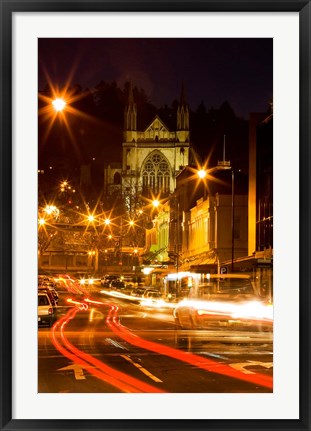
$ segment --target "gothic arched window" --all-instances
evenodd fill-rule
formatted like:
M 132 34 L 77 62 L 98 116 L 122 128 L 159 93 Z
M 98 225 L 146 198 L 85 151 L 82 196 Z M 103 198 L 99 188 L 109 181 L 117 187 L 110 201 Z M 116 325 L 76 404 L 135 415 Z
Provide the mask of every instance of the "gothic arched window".
M 170 167 L 168 162 L 166 158 L 162 154 L 157 152 L 149 155 L 144 164 L 142 170 L 142 191 L 145 196 L 150 195 L 152 191 L 152 193 L 156 195 L 160 193 L 163 196 L 168 195 L 170 191 Z

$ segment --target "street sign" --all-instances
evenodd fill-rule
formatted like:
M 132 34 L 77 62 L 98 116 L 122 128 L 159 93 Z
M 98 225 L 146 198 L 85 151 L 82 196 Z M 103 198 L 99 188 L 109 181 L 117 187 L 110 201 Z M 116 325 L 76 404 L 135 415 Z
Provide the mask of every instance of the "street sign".
M 227 274 L 227 267 L 220 267 L 220 273 L 223 274 Z

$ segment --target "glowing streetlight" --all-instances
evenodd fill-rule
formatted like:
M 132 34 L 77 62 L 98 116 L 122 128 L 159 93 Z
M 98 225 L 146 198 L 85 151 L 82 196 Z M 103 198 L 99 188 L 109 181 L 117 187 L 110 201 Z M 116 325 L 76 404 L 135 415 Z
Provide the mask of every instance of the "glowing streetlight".
M 56 208 L 55 206 L 47 205 L 44 210 L 48 215 L 50 215 L 54 212 Z
M 200 169 L 197 173 L 200 179 L 201 179 L 205 178 L 207 174 L 206 170 L 202 169 Z
M 59 209 L 54 205 L 46 205 L 45 209 L 44 207 L 44 212 L 49 215 L 53 215 L 56 218 L 58 218 L 59 214 Z
M 110 225 L 111 222 L 110 219 L 106 218 L 108 219 L 105 219 L 104 224 L 106 225 Z
M 39 226 L 43 226 L 45 224 L 45 220 L 42 218 L 41 217 L 38 221 Z
M 66 181 L 62 181 L 60 184 L 60 188 L 61 192 L 62 192 L 69 191 L 67 190 L 71 187 L 68 186 L 68 182 Z
M 56 98 L 58 99 L 53 100 L 52 104 L 55 110 L 58 112 L 62 111 L 65 107 L 66 106 L 66 102 L 62 99 L 60 98 Z
M 94 222 L 95 221 L 95 217 L 93 215 L 89 215 L 87 218 L 89 222 Z
M 160 205 L 160 201 L 156 199 L 152 201 L 152 205 L 156 208 Z

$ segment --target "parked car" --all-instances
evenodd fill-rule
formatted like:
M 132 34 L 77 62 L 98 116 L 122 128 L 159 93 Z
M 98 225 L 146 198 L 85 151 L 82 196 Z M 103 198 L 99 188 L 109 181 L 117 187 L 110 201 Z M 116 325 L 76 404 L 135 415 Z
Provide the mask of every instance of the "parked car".
M 122 280 L 125 284 L 126 288 L 129 289 L 133 288 L 134 286 L 133 278 L 129 276 L 124 276 L 122 279 Z
M 38 288 L 38 293 L 46 293 L 48 296 L 50 300 L 52 306 L 55 307 L 57 306 L 58 300 L 58 295 L 56 299 L 53 292 L 48 286 L 43 285 L 39 285 Z
M 59 296 L 56 290 L 56 284 L 54 283 L 47 282 L 43 282 L 38 285 L 38 287 L 42 288 L 46 288 L 52 292 L 54 297 L 57 302 L 59 298 Z
M 48 287 L 49 291 L 52 292 L 54 298 L 56 302 L 57 303 L 58 303 L 59 297 L 59 296 L 56 290 L 52 287 Z
M 48 294 L 43 292 L 39 292 L 38 295 L 38 325 L 43 325 L 52 326 L 54 318 L 54 310 Z
M 185 299 L 178 304 L 174 310 L 174 316 L 176 324 L 180 327 L 186 329 L 236 328 L 239 329 L 255 329 L 272 331 L 273 323 L 273 309 L 271 304 L 266 304 L 256 293 L 250 277 L 241 275 L 224 275 L 220 276 L 216 274 L 210 275 L 210 279 L 205 283 L 197 287 L 197 296 L 192 298 Z
M 124 282 L 120 280 L 112 280 L 109 286 L 110 286 L 110 288 L 114 289 L 123 290 L 127 287 L 126 286 Z
M 38 275 L 38 284 L 47 284 L 51 285 L 55 288 L 56 287 L 56 283 L 54 279 L 55 278 L 50 276 L 44 275 Z
M 101 278 L 101 282 L 102 286 L 107 287 L 109 287 L 111 282 L 116 280 L 120 280 L 120 276 L 118 275 L 106 274 Z

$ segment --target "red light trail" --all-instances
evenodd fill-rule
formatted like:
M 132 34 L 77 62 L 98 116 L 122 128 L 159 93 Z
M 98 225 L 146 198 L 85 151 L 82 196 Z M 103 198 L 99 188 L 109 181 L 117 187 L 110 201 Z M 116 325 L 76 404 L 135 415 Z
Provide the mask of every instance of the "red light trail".
M 54 346 L 67 358 L 85 368 L 96 377 L 118 388 L 123 392 L 134 393 L 139 393 L 143 392 L 150 393 L 160 393 L 165 391 L 163 391 L 153 386 L 143 382 L 124 373 L 116 370 L 106 365 L 92 356 L 81 351 L 70 343 L 64 334 L 65 328 L 69 321 L 74 318 L 78 311 L 85 310 L 82 303 L 75 308 L 69 311 L 66 316 L 56 322 L 52 329 L 52 338 Z M 59 340 L 59 336 L 63 344 L 63 346 Z
M 132 333 L 125 327 L 120 324 L 117 320 L 117 315 L 118 307 L 112 306 L 106 321 L 111 330 L 129 343 L 138 347 L 164 355 L 187 363 L 204 370 L 215 373 L 256 384 L 271 389 L 273 386 L 273 381 L 271 377 L 257 373 L 255 374 L 247 375 L 238 370 L 236 370 L 229 366 L 221 364 L 217 362 L 191 353 L 187 353 L 167 346 L 145 340 Z
M 215 373 L 271 389 L 273 388 L 273 380 L 271 376 L 267 376 L 259 373 L 250 374 L 246 374 L 229 366 L 207 358 L 194 354 L 175 349 L 164 345 L 143 339 L 135 334 L 119 323 L 118 318 L 118 313 L 119 307 L 115 305 L 92 300 L 88 298 L 83 302 L 75 301 L 76 307 L 68 312 L 66 316 L 55 323 L 52 329 L 52 336 L 54 345 L 62 354 L 75 363 L 79 364 L 88 370 L 92 374 L 98 378 L 118 388 L 124 392 L 144 392 L 151 393 L 163 391 L 151 385 L 145 383 L 122 372 L 115 370 L 92 356 L 78 349 L 69 342 L 65 335 L 65 328 L 69 321 L 74 318 L 79 311 L 84 311 L 88 308 L 86 302 L 111 308 L 106 319 L 106 323 L 111 330 L 118 336 L 130 344 L 143 349 L 181 361 L 211 373 Z M 61 339 L 62 345 L 58 339 Z

